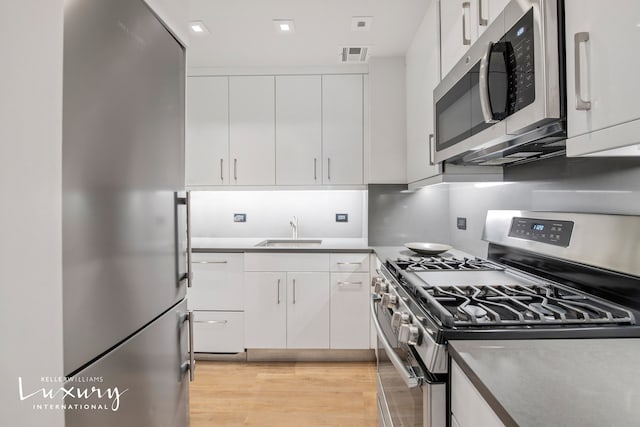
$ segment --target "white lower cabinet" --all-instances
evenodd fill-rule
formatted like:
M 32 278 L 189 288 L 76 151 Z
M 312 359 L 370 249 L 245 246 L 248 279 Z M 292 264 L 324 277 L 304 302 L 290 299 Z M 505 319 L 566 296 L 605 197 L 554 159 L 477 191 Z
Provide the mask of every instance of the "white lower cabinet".
M 366 349 L 370 348 L 368 303 L 369 293 L 369 254 L 339 254 L 279 253 L 245 253 L 245 346 L 251 349 Z M 342 269 L 337 272 L 333 269 Z
M 330 311 L 329 272 L 293 272 L 287 274 L 287 348 L 300 349 L 310 348 L 321 349 L 329 347 L 330 327 L 329 329 Z
M 286 272 L 245 272 L 246 295 L 245 306 L 245 337 L 246 347 L 260 349 L 268 348 L 275 349 L 286 348 L 286 325 L 287 319 L 286 294 Z
M 194 337 L 193 339 L 194 351 L 200 353 L 234 353 L 243 352 L 245 348 L 244 339 L 244 312 L 238 312 L 196 311 L 194 311 Z
M 192 258 L 193 284 L 188 290 L 188 306 L 190 310 L 240 311 L 244 310 L 244 283 L 243 253 L 193 253 Z
M 502 422 L 469 379 L 464 373 L 457 363 L 451 361 L 451 414 L 452 426 L 465 427 L 473 427 L 477 426 L 488 427 L 505 427 Z
M 370 344 L 369 333 L 369 293 L 369 273 L 331 273 L 331 282 L 330 345 L 331 349 L 368 349 Z

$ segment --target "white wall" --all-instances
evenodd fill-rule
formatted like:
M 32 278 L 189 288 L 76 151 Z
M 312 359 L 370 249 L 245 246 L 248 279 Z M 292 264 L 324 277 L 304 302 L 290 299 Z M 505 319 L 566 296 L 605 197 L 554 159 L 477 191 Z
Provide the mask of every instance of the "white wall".
M 0 426 L 54 427 L 64 425 L 63 412 L 52 410 L 34 410 L 28 400 L 19 401 L 18 377 L 22 375 L 26 390 L 42 387 L 40 376 L 58 376 L 63 374 L 62 324 L 61 181 L 63 0 L 22 0 L 0 2 L 0 51 L 2 55 L 2 76 L 0 83 L 0 186 L 3 202 L 0 214 L 0 331 Z
M 289 222 L 294 215 L 299 219 L 299 238 L 326 237 L 362 238 L 367 236 L 366 208 L 367 200 L 366 191 L 356 190 L 332 190 L 284 191 L 192 191 L 192 211 L 193 237 L 259 237 L 290 238 L 292 234 Z M 349 213 L 349 223 L 335 223 L 335 213 Z M 234 213 L 247 213 L 247 223 L 233 223 Z

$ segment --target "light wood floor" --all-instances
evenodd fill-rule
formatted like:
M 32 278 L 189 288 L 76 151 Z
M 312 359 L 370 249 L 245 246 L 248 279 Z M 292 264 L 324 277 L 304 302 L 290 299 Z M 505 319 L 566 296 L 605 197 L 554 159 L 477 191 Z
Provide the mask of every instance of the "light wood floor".
M 298 427 L 315 426 L 376 427 L 377 421 L 375 363 L 317 363 L 307 362 L 285 363 L 237 363 L 197 361 L 196 380 L 191 384 L 190 399 L 191 427 L 228 426 L 293 426 Z

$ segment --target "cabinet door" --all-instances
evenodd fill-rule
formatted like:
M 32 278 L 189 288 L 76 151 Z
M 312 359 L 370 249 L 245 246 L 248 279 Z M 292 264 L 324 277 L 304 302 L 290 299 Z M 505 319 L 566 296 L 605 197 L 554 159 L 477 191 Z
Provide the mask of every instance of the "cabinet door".
M 640 105 L 636 99 L 640 89 L 640 81 L 637 76 L 637 71 L 640 66 L 640 56 L 630 53 L 629 47 L 640 45 L 640 30 L 638 26 L 640 11 L 640 2 L 627 0 L 608 8 L 605 2 L 594 0 L 567 0 L 565 4 L 566 12 L 567 122 L 569 138 L 601 130 L 611 131 L 610 127 L 620 124 L 627 123 L 640 118 Z M 602 148 L 633 143 L 640 140 L 637 136 L 640 126 L 626 126 L 629 132 L 606 135 L 599 141 L 591 141 L 585 137 L 580 141 L 593 147 L 584 147 L 584 151 L 590 148 L 595 152 L 598 143 L 603 144 Z M 577 108 L 576 83 L 577 76 L 581 84 L 579 90 L 582 99 L 590 102 L 590 107 Z M 581 41 L 576 47 L 575 34 L 588 33 L 588 41 Z M 583 152 L 583 147 L 576 146 L 572 147 L 569 139 L 567 151 Z M 577 71 L 575 55 L 576 49 L 579 53 L 579 66 Z
M 287 273 L 287 340 L 287 348 L 296 349 L 306 348 L 323 349 L 329 348 L 330 324 L 330 308 L 329 273 L 311 272 Z
M 193 286 L 187 290 L 189 310 L 236 310 L 240 311 L 244 309 L 244 289 L 243 254 L 239 253 L 229 254 L 219 253 L 194 253 L 192 257 Z
M 323 141 L 323 183 L 336 185 L 347 184 L 363 184 L 363 80 L 362 75 L 323 75 L 322 80 L 322 119 Z
M 244 185 L 275 185 L 275 123 L 274 76 L 235 76 L 229 78 L 230 150 L 230 179 L 233 184 Z
M 466 1 L 464 0 L 440 0 L 440 7 L 441 54 L 441 73 L 443 78 L 463 56 L 476 38 L 478 29 L 477 24 L 478 17 L 477 0 Z
M 228 104 L 228 77 L 209 77 L 189 77 L 187 83 L 187 116 L 186 139 L 186 185 L 219 185 L 229 183 L 229 127 Z
M 322 130 L 321 117 L 321 76 L 276 76 L 276 185 L 305 185 L 322 183 L 321 150 L 321 134 Z
M 474 426 L 493 427 L 504 427 L 503 423 L 462 370 L 453 360 L 451 366 L 451 413 L 460 427 L 470 427 Z
M 430 144 L 434 143 L 433 137 L 434 129 L 433 91 L 439 82 L 439 58 L 440 48 L 438 38 L 432 29 L 438 27 L 438 20 L 437 5 L 432 2 L 428 7 L 424 18 L 406 54 L 406 103 L 407 125 L 407 176 L 409 184 L 438 174 L 442 171 L 440 164 L 432 164 L 432 152 Z
M 369 302 L 370 294 L 368 273 L 331 273 L 330 334 L 330 348 L 335 349 L 369 349 Z
M 247 348 L 286 348 L 287 308 L 286 299 L 287 295 L 286 288 L 286 274 L 278 272 L 246 272 L 245 277 L 245 287 L 246 291 L 245 306 L 245 344 Z
M 510 0 L 475 0 L 477 10 L 476 14 L 477 18 L 477 31 L 479 37 L 485 30 L 497 17 L 503 10 Z

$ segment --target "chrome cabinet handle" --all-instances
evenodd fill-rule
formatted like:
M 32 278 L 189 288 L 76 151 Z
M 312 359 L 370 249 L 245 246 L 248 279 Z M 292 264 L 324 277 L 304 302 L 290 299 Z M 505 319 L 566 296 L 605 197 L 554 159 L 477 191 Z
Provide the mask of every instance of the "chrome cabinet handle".
M 478 0 L 478 22 L 479 26 L 487 26 L 488 24 L 488 19 L 483 18 L 482 14 L 483 6 L 482 7 L 483 2 L 482 0 Z
M 234 180 L 237 181 L 237 158 L 234 158 Z
M 409 371 L 395 351 L 384 334 L 381 324 L 376 315 L 375 301 L 381 299 L 374 294 L 370 301 L 370 312 L 378 337 L 379 343 L 383 345 L 386 354 L 401 377 L 408 389 L 415 388 L 421 385 L 423 378 L 412 375 Z
M 280 289 L 281 279 L 278 279 L 277 282 L 277 304 L 280 304 L 281 300 L 280 299 Z
M 353 282 L 349 281 L 337 281 L 339 287 L 340 287 L 352 285 L 356 285 L 360 286 L 364 283 L 361 281 L 357 281 Z
M 480 103 L 483 116 L 485 123 L 495 123 L 499 121 L 493 118 L 493 113 L 491 109 L 490 97 L 488 84 L 489 72 L 489 59 L 494 45 L 493 42 L 488 42 L 485 52 L 480 62 L 479 81 Z
M 317 158 L 314 158 L 314 180 L 318 181 L 317 180 Z
M 362 265 L 362 262 L 338 262 L 335 264 L 340 265 Z
M 193 338 L 194 312 L 190 310 L 187 315 L 188 325 L 189 347 L 189 361 L 190 381 L 193 382 L 195 377 L 195 355 L 194 348 L 193 344 L 194 342 Z
M 296 279 L 293 279 L 293 304 L 296 304 Z
M 466 10 L 470 10 L 470 2 L 463 2 L 462 5 L 462 37 L 463 45 L 470 45 L 471 43 L 471 39 L 466 37 L 467 32 L 466 23 L 466 17 L 467 15 Z
M 327 158 L 327 170 L 328 174 L 327 176 L 328 180 L 331 180 L 331 162 L 330 158 Z
M 432 132 L 428 137 L 429 149 L 430 157 L 429 161 L 430 165 L 435 165 L 435 151 L 434 138 L 435 136 Z
M 575 78 L 575 86 L 576 110 L 591 110 L 591 102 L 583 99 L 581 91 L 581 67 L 580 48 L 580 44 L 585 43 L 589 41 L 589 32 L 580 32 L 574 34 Z
M 223 158 L 220 158 L 220 177 L 221 181 L 224 181 L 223 168 Z
M 215 324 L 226 324 L 229 322 L 226 320 L 196 320 L 193 323 Z
M 194 263 L 203 264 L 226 264 L 229 262 L 225 260 L 221 260 L 219 261 L 197 261 Z

